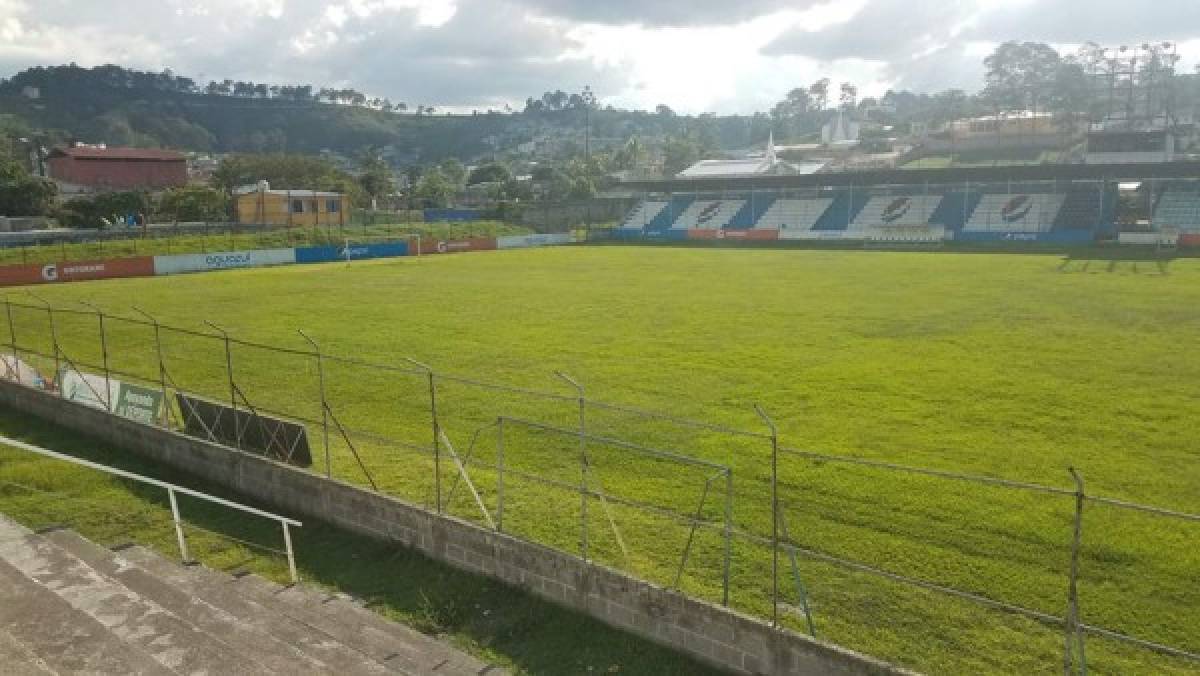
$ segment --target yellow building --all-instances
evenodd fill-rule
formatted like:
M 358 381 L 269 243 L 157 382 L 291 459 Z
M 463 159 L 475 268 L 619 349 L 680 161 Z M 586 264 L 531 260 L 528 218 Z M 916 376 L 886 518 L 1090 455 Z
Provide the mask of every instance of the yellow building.
M 261 224 L 299 226 L 345 225 L 348 211 L 351 207 L 349 200 L 343 193 L 306 190 L 271 190 L 264 180 L 256 186 L 248 186 L 234 191 L 237 222 L 243 224 Z

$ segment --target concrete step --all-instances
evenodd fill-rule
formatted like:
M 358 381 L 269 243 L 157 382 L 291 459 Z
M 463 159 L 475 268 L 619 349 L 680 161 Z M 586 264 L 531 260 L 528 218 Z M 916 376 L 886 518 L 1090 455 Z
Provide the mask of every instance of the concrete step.
M 153 602 L 140 596 L 119 583 L 101 574 L 81 560 L 38 535 L 22 535 L 12 527 L 14 523 L 6 519 L 0 520 L 0 559 L 32 581 L 53 593 L 72 607 L 97 621 L 123 642 L 148 654 L 164 667 L 177 673 L 263 674 L 272 672 L 265 665 L 237 653 L 231 646 L 200 630 Z
M 392 621 L 367 607 L 359 600 L 345 594 L 325 592 L 311 588 L 310 594 L 315 594 L 313 599 L 319 601 L 322 607 L 335 609 L 347 613 L 365 626 L 390 637 L 399 644 L 423 646 L 424 665 L 439 674 L 486 674 L 490 676 L 498 676 L 508 673 L 505 669 L 473 657 L 448 646 L 440 640 L 420 632 L 406 625 Z M 279 595 L 291 595 L 295 589 L 285 589 Z
M 71 531 L 60 530 L 45 534 L 46 539 L 80 559 L 99 572 L 119 582 L 138 595 L 157 604 L 169 612 L 228 645 L 241 655 L 278 673 L 332 673 L 335 669 L 249 622 L 219 608 L 129 562 L 117 553 L 96 544 Z
M 218 608 L 293 646 L 305 654 L 327 665 L 332 673 L 350 675 L 364 674 L 373 675 L 391 674 L 395 672 L 364 653 L 342 644 L 337 639 L 309 624 L 278 612 L 243 594 L 233 577 L 198 566 L 184 567 L 140 546 L 122 549 L 119 556 L 169 584 Z
M 5 630 L 0 629 L 0 672 L 17 676 L 39 676 L 54 675 L 47 662 L 39 657 L 26 646 Z
M 345 643 L 359 649 L 380 661 L 405 673 L 460 676 L 503 673 L 491 666 L 467 656 L 437 640 L 406 628 L 404 632 L 385 631 L 344 602 L 316 589 L 304 587 L 282 587 L 255 575 L 239 577 L 236 583 L 242 592 L 265 604 L 270 604 L 279 611 L 318 627 Z M 388 622 L 377 616 L 379 622 Z
M 172 672 L 141 650 L 121 640 L 98 621 L 73 607 L 54 591 L 36 582 L 6 562 L 0 560 L 0 628 L 23 646 L 26 652 L 31 653 L 51 672 L 65 673 L 168 675 Z M 0 548 L 7 548 L 13 540 L 22 541 L 32 535 L 20 526 L 5 528 L 0 534 Z

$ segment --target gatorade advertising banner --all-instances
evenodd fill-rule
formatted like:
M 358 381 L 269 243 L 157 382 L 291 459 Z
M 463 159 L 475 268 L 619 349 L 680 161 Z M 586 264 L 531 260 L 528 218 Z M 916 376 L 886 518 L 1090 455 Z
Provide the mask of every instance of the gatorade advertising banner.
M 40 264 L 6 266 L 0 267 L 0 285 L 14 285 L 37 284 L 92 280 L 99 279 L 150 276 L 154 274 L 154 259 L 150 257 L 134 257 L 104 260 L 75 261 Z
M 497 239 L 487 237 L 476 237 L 458 240 L 434 240 L 422 239 L 418 244 L 419 248 L 414 251 L 420 255 L 452 253 L 474 251 L 493 250 L 497 249 Z

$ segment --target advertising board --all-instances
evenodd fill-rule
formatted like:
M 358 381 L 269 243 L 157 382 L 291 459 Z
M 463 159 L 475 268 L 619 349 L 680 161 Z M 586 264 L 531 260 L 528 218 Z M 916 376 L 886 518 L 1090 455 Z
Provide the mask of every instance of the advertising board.
M 498 249 L 521 248 L 567 244 L 571 243 L 573 239 L 571 233 L 555 233 L 551 234 L 535 234 L 498 237 L 496 241 Z M 637 229 L 637 234 L 641 236 L 641 230 Z
M 295 263 L 312 263 L 394 257 L 402 257 L 408 254 L 408 243 L 401 241 L 361 245 L 315 247 L 295 248 Z
M 291 248 L 191 254 L 167 255 L 154 257 L 153 262 L 154 274 L 159 275 L 179 274 L 189 272 L 258 267 L 296 263 L 296 250 Z
M 175 396 L 184 422 L 184 432 L 188 435 L 234 447 L 297 466 L 308 467 L 313 463 L 305 426 L 301 424 L 275 417 L 240 409 L 235 409 L 225 404 L 180 392 Z
M 52 283 L 128 277 L 151 276 L 155 274 L 154 259 L 149 256 L 101 260 L 77 261 L 6 266 L 0 267 L 0 285 L 16 285 Z

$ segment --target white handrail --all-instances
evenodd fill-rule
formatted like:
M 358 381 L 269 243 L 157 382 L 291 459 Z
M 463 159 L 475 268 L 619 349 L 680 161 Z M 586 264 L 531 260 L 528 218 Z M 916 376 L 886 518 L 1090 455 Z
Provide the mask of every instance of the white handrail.
M 289 526 L 302 527 L 302 523 L 296 520 L 184 487 L 54 451 L 0 435 L 0 444 L 99 471 L 116 476 L 159 487 L 167 490 L 182 560 L 188 563 L 189 555 L 175 494 L 179 493 L 275 521 L 281 524 L 292 581 L 298 583 L 298 577 L 290 534 Z

